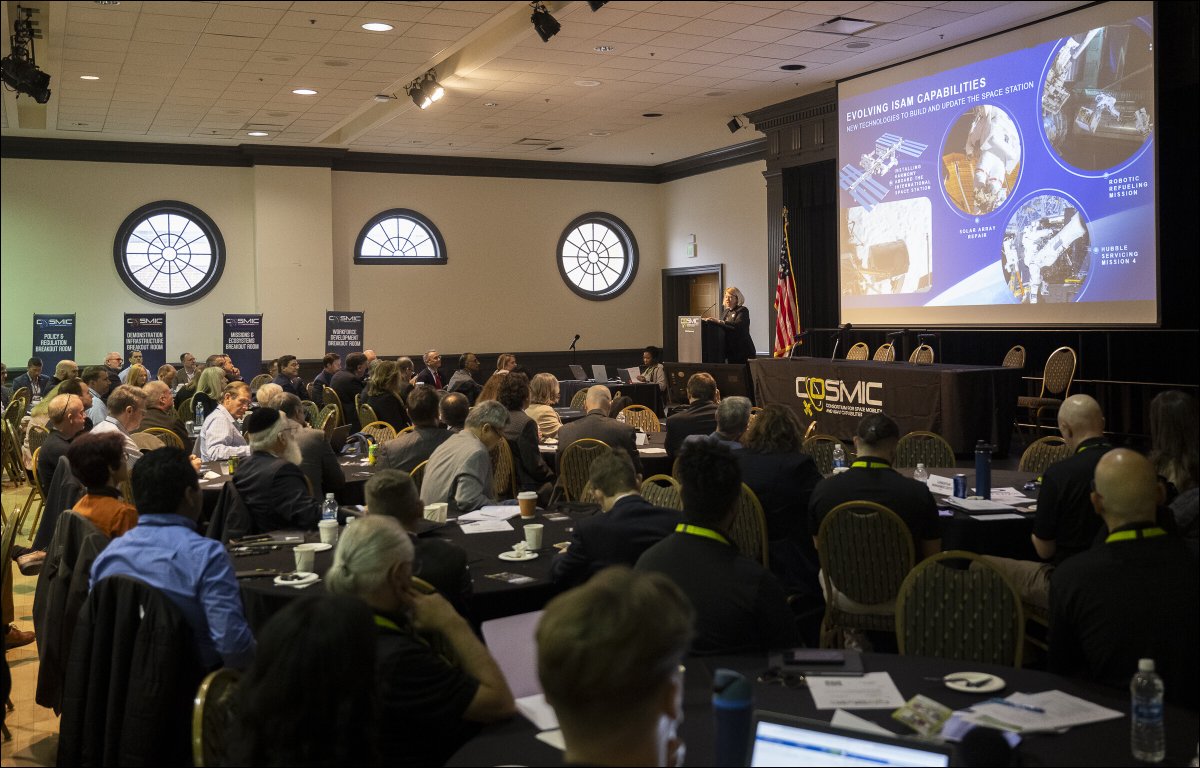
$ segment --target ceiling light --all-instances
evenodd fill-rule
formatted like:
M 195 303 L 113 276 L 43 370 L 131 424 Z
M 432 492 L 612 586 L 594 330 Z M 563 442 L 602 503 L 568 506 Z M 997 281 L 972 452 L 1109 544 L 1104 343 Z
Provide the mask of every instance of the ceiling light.
M 307 88 L 298 88 L 292 90 L 292 93 L 296 95 L 309 96 L 318 94 L 316 90 Z
M 100 76 L 90 75 L 83 75 L 79 77 L 82 80 L 92 81 L 96 81 L 100 79 Z
M 641 117 L 648 118 L 658 118 L 664 116 L 663 113 L 649 112 L 651 113 L 643 113 Z
M 426 95 L 423 87 L 420 81 L 415 81 L 406 88 L 407 92 L 414 104 L 423 110 L 427 108 L 433 103 L 431 98 Z
M 616 50 L 615 46 L 605 45 L 599 45 L 594 48 L 594 51 L 601 53 L 605 53 L 612 52 Z
M 820 24 L 814 29 L 817 31 L 834 33 L 847 35 L 851 35 L 871 28 L 877 26 L 877 22 L 867 21 L 846 17 L 839 16 L 828 20 Z
M 0 77 L 5 85 L 19 94 L 31 96 L 39 104 L 47 103 L 51 94 L 49 87 L 51 76 L 38 68 L 35 58 L 34 39 L 42 37 L 31 16 L 39 10 L 17 6 L 17 17 L 13 22 L 13 33 L 11 37 L 11 52 L 0 61 Z
M 800 64 L 786 64 L 780 66 L 780 69 L 786 71 L 800 71 L 806 69 L 806 65 Z
M 531 16 L 531 21 L 536 31 L 543 41 L 547 42 L 561 30 L 561 25 L 549 12 L 541 2 L 534 2 L 530 4 L 533 9 Z
M 855 50 L 870 48 L 871 43 L 865 40 L 856 40 L 845 44 L 844 48 Z
M 376 94 L 373 98 L 374 102 L 384 103 L 391 102 L 389 101 L 397 100 L 397 96 L 393 94 L 387 94 L 382 93 Z
M 601 85 L 601 81 L 589 79 L 574 80 L 574 84 L 581 87 L 597 87 Z
M 590 131 L 587 135 L 594 137 L 603 137 L 611 135 L 611 131 L 597 130 L 595 131 Z
M 499 105 L 495 102 L 485 102 L 483 106 L 486 107 L 490 108 L 498 106 Z
M 264 131 L 249 131 L 246 135 L 253 137 L 265 137 L 269 136 L 269 133 Z
M 415 104 L 422 110 L 426 109 L 432 104 L 442 99 L 445 93 L 444 88 L 436 81 L 436 74 L 434 70 L 430 70 L 421 77 L 416 79 L 406 87 L 406 91 Z
M 383 32 L 390 31 L 394 28 L 392 25 L 380 22 L 369 22 L 361 25 L 364 30 L 375 32 Z

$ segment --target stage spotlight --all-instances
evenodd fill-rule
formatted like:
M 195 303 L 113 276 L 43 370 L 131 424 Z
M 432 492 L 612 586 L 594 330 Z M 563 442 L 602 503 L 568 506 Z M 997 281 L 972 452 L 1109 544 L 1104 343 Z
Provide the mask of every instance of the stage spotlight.
M 418 80 L 410 84 L 406 89 L 407 92 L 414 104 L 423 110 L 429 107 L 432 103 L 432 99 L 426 94 L 420 81 Z
M 412 100 L 420 109 L 424 110 L 434 103 L 442 99 L 445 93 L 444 88 L 436 81 L 436 74 L 434 70 L 430 70 L 421 77 L 415 80 L 406 87 L 406 91 Z
M 746 125 L 745 118 L 741 116 L 735 116 L 726 124 L 728 129 L 731 133 L 735 133 Z
M 435 73 L 432 70 L 425 75 L 425 80 L 423 84 L 423 90 L 430 100 L 435 103 L 443 98 L 445 91 L 443 87 L 437 82 Z
M 531 21 L 536 31 L 543 41 L 547 42 L 561 30 L 561 24 L 549 13 L 541 2 L 535 2 L 530 5 L 534 8 L 531 17 Z
M 595 12 L 607 4 L 608 0 L 589 0 L 588 4 L 591 10 Z
M 37 67 L 34 52 L 34 39 L 41 37 L 32 19 L 32 15 L 37 9 L 22 8 L 19 4 L 16 8 L 16 17 L 13 23 L 13 34 L 11 38 L 11 53 L 0 61 L 0 80 L 19 94 L 23 94 L 33 97 L 38 104 L 48 103 L 51 93 L 49 86 L 51 77 Z

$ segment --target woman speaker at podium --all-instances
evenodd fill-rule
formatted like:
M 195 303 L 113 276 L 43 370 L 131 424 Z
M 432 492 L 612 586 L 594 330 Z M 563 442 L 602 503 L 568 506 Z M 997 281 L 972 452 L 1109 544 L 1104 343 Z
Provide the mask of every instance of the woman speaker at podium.
M 727 330 L 725 342 L 726 358 L 727 363 L 744 363 L 755 356 L 756 350 L 750 335 L 750 323 L 749 310 L 745 307 L 743 294 L 738 288 L 730 286 L 724 292 L 722 304 L 724 308 L 720 321 L 705 316 L 704 321 L 717 323 Z

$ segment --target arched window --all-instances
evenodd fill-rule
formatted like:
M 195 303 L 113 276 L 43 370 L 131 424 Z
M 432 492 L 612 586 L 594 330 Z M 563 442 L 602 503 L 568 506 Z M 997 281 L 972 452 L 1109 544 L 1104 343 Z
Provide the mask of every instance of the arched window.
M 376 215 L 362 229 L 357 240 L 354 253 L 354 263 L 359 264 L 445 264 L 447 260 L 444 241 L 438 229 L 429 219 L 413 210 L 405 209 L 391 209 Z

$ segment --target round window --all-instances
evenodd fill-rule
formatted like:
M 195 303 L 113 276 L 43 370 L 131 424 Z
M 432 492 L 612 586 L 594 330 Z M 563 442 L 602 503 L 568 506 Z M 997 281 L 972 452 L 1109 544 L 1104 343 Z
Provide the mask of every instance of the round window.
M 557 257 L 560 274 L 566 283 L 576 294 L 591 300 L 606 300 L 618 296 L 628 288 L 636 275 L 638 263 L 637 244 L 628 227 L 618 218 L 606 213 L 593 212 L 579 217 L 567 226 L 558 243 Z
M 114 262 L 121 279 L 134 293 L 154 303 L 176 305 L 195 301 L 210 291 L 218 281 L 224 268 L 225 250 L 223 239 L 215 223 L 198 208 L 179 201 L 159 201 L 139 208 L 128 216 L 119 228 L 114 245 Z

